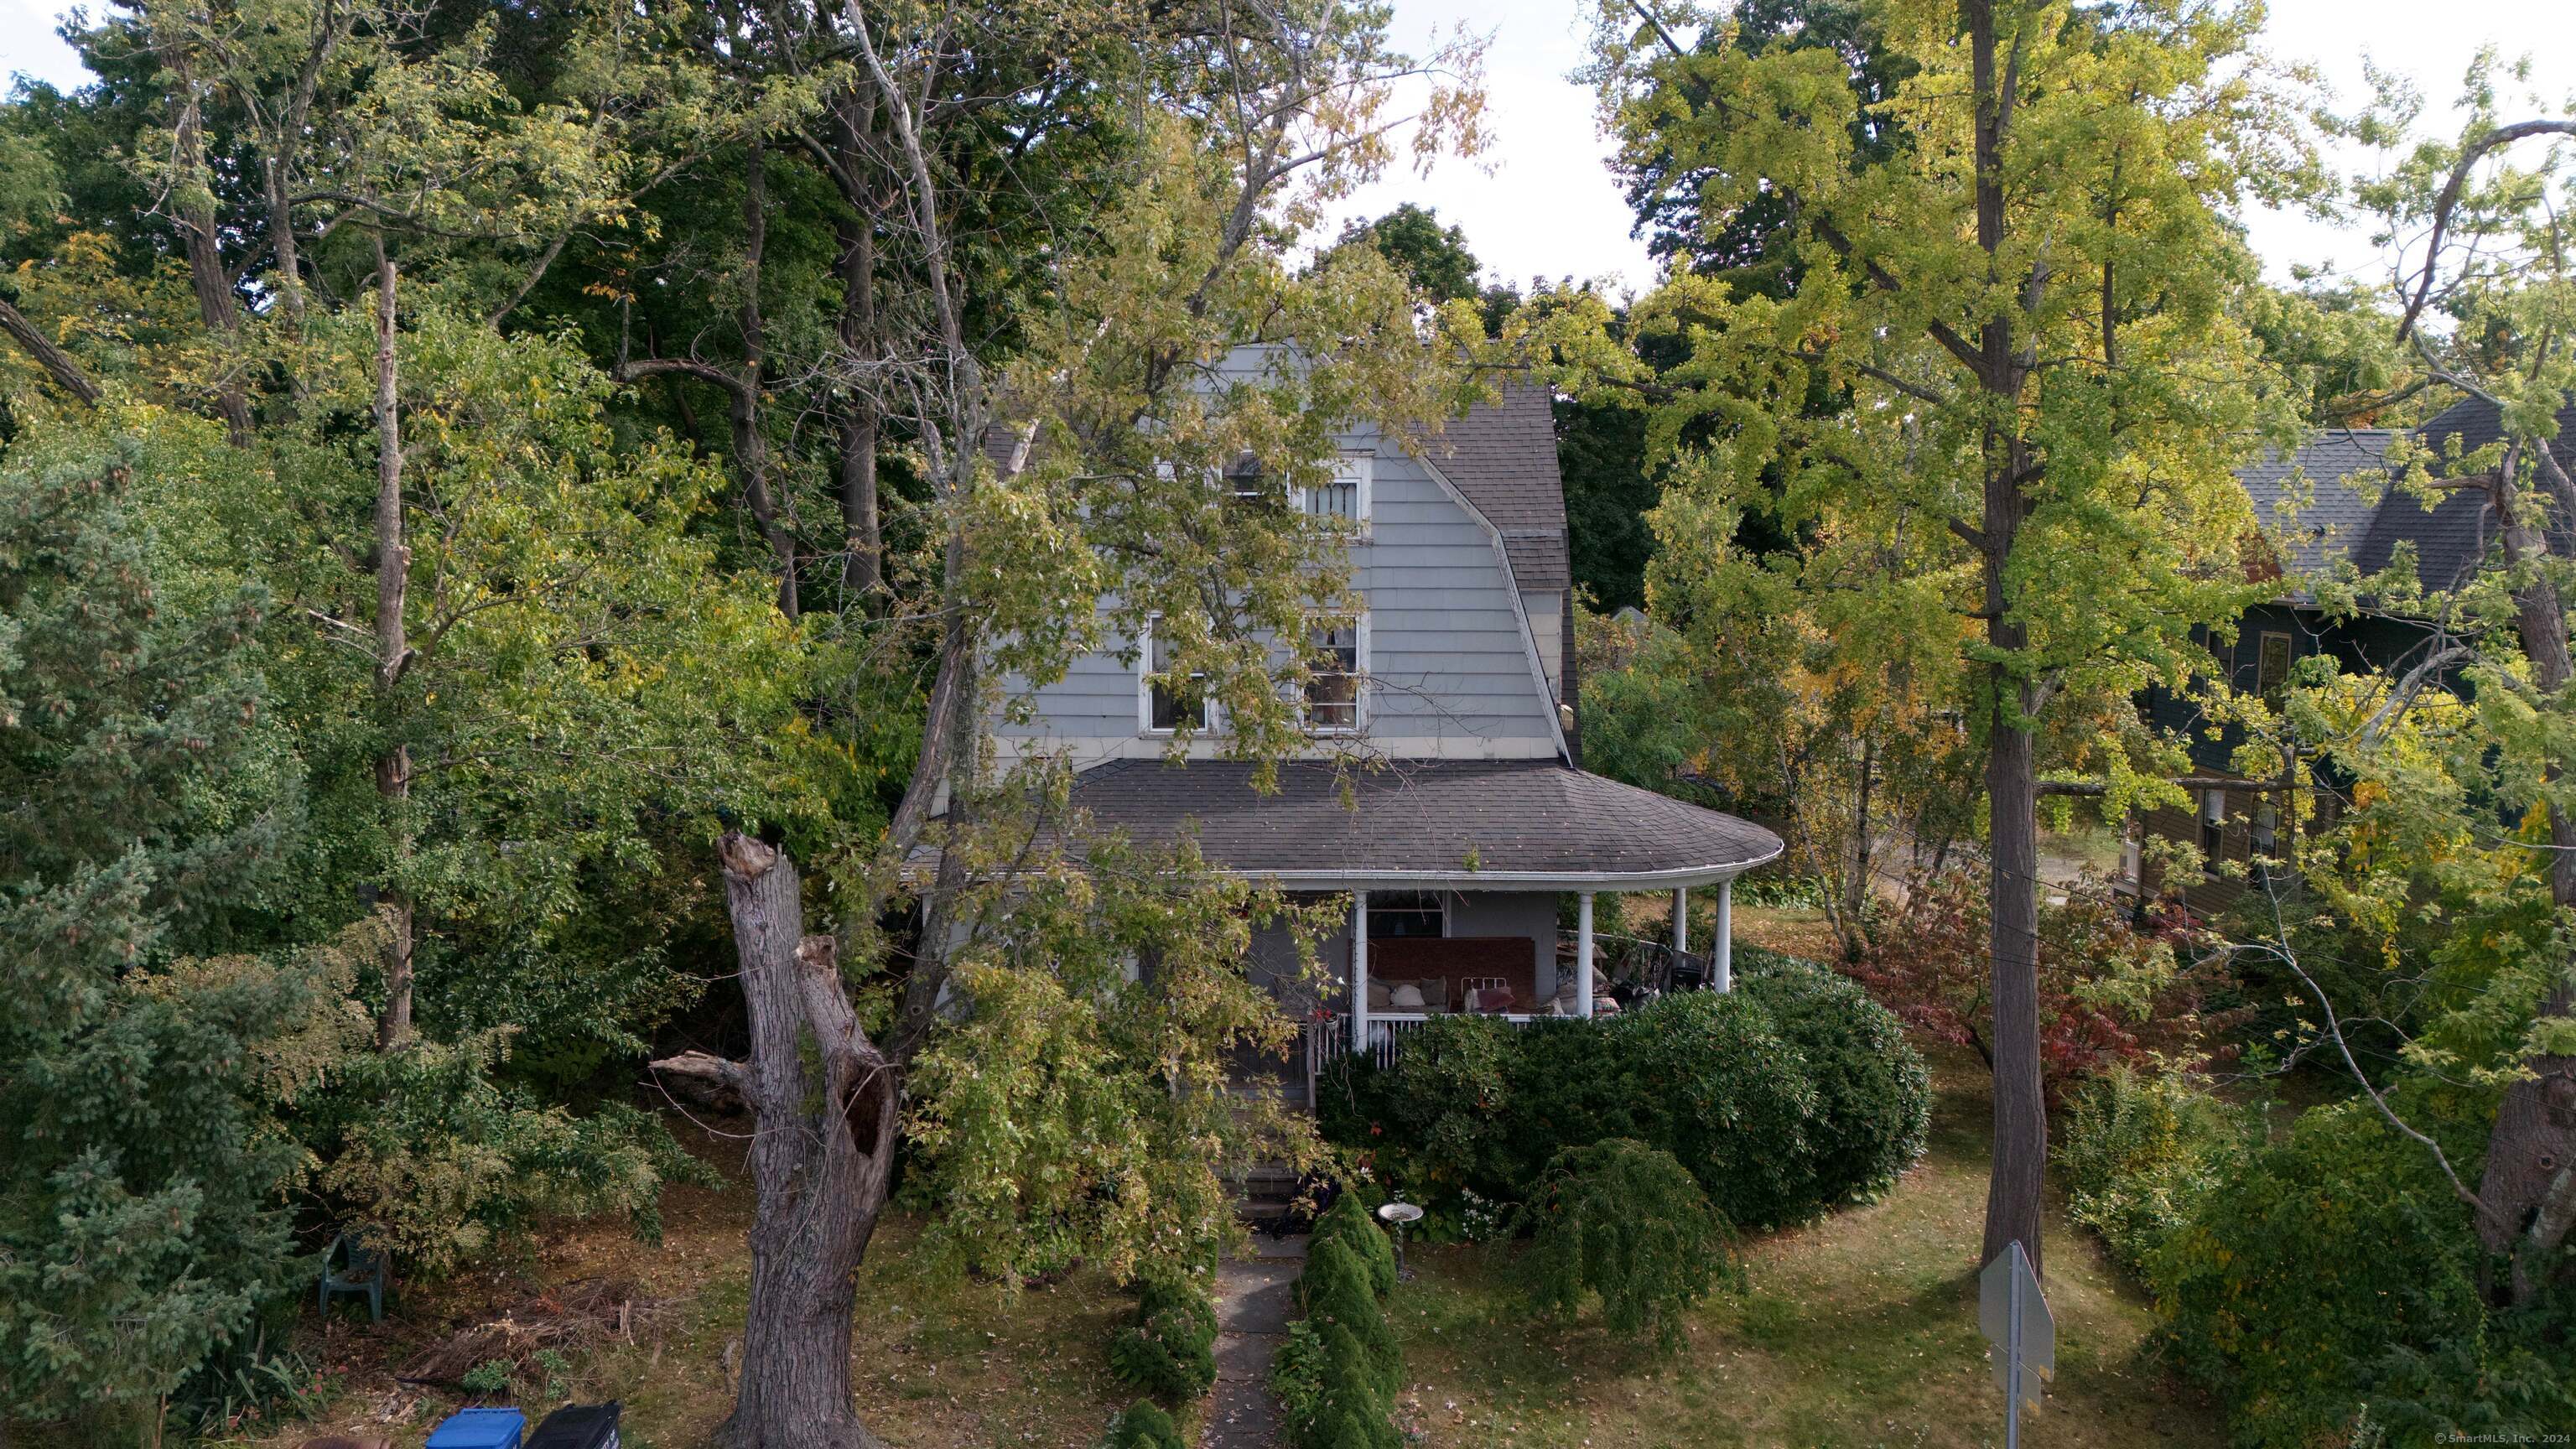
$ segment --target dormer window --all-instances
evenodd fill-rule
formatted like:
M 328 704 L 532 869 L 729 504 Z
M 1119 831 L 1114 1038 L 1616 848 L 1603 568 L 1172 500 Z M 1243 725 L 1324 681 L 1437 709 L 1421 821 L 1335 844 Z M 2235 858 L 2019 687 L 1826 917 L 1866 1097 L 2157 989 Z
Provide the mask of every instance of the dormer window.
M 1308 727 L 1319 734 L 1355 734 L 1361 726 L 1361 692 L 1364 675 L 1365 619 L 1358 618 L 1319 626 L 1310 637 L 1310 651 L 1317 657 L 1305 685 L 1304 710 Z
M 1173 734 L 1185 724 L 1194 731 L 1213 731 L 1216 724 L 1216 703 L 1207 693 L 1204 673 L 1193 672 L 1176 679 L 1172 677 L 1173 651 L 1164 634 L 1149 622 L 1140 656 L 1139 697 L 1142 729 L 1151 734 Z

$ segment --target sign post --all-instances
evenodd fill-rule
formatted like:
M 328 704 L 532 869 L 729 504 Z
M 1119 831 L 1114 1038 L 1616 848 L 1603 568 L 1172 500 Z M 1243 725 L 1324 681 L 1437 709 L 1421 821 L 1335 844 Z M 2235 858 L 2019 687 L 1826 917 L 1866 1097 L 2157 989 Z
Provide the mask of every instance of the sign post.
M 2054 1331 L 2052 1318 L 2024 1247 L 2017 1239 L 1991 1261 L 1980 1274 L 1980 1328 L 1993 1345 L 1992 1361 L 1996 1378 L 2007 1399 L 2005 1449 L 2018 1449 L 2018 1414 L 2025 1399 L 2035 1411 L 2044 1402 L 2044 1382 L 2054 1374 Z

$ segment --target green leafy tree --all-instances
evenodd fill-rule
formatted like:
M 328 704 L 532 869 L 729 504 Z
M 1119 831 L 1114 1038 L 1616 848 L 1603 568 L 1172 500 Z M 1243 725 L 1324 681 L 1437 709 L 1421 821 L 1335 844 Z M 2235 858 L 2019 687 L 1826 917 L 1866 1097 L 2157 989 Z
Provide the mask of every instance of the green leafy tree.
M 302 1154 L 266 1117 L 261 1060 L 300 1030 L 318 1004 L 305 973 L 244 963 L 211 966 L 182 959 L 205 945 L 220 902 L 274 866 L 296 823 L 293 797 L 244 793 L 232 772 L 256 760 L 255 734 L 267 726 L 250 644 L 267 600 L 247 590 L 191 608 L 158 581 L 131 500 L 136 451 L 109 449 L 53 466 L 0 465 L 0 800 L 0 1119 L 0 1393 L 5 1421 L 157 1425 L 160 1404 L 201 1360 L 245 1331 L 297 1258 L 282 1194 L 301 1170 Z
M 1690 270 L 1631 307 L 1622 342 L 1570 310 L 1534 324 L 1588 397 L 1634 387 L 1652 402 L 1648 444 L 1675 457 L 1658 526 L 1677 568 L 1736 575 L 1836 603 L 1838 631 L 1872 649 L 1900 640 L 1904 679 L 1950 686 L 1983 757 L 1991 881 L 1996 1151 L 1983 1256 L 2017 1239 L 2038 1255 L 2045 1141 L 2035 969 L 2037 744 L 2062 701 L 2119 695 L 2182 668 L 2193 625 L 2227 618 L 2245 594 L 2228 580 L 2245 508 L 2228 469 L 2264 414 L 2248 338 L 2228 313 L 2229 288 L 2253 270 L 2221 216 L 2267 164 L 2285 112 L 2240 65 L 2252 12 L 2174 5 L 2076 12 L 2060 4 L 1887 2 L 1863 12 L 1890 87 L 1872 113 L 1906 138 L 1883 151 L 1853 139 L 1862 101 L 1850 61 L 1830 48 L 1681 43 L 1676 33 L 1737 33 L 1730 14 L 1642 1 L 1601 6 L 1593 77 L 1624 146 L 1668 151 L 1677 173 L 1701 173 L 1703 243 L 1760 205 L 1781 204 L 1801 275 L 1793 292 L 1766 296 Z M 1775 564 L 1744 557 L 1734 544 L 1744 513 L 1768 513 L 1795 548 Z M 1667 338 L 1687 361 L 1660 371 L 1648 365 L 1639 337 Z
M 2291 1034 L 2299 1051 L 2347 1070 L 2387 1128 L 2430 1158 L 2502 1272 L 2486 1279 L 2496 1300 L 2530 1309 L 2550 1294 L 2576 1214 L 2576 973 L 2562 939 L 2576 901 L 2576 810 L 2563 765 L 2576 741 L 2568 618 L 2568 520 L 2576 511 L 2566 424 L 2576 388 L 2576 353 L 2566 340 L 2576 288 L 2560 238 L 2567 152 L 2576 123 L 2537 99 L 2528 120 L 2506 120 L 2502 75 L 2490 55 L 2471 68 L 2458 132 L 2426 135 L 2419 94 L 2392 78 L 2350 126 L 2386 163 L 2351 189 L 2353 206 L 2396 251 L 2389 290 L 2361 313 L 2377 330 L 2326 382 L 2359 384 L 2330 405 L 2336 415 L 2429 411 L 2421 432 L 2399 441 L 2374 485 L 2432 503 L 2466 490 L 2481 496 L 2490 529 L 2459 578 L 2420 578 L 2409 554 L 2367 579 L 2345 566 L 2315 587 L 2330 610 L 2400 612 L 2428 625 L 2424 647 L 2383 678 L 2347 678 L 2320 660 L 2261 724 L 2353 782 L 2341 837 L 2370 849 L 2304 851 L 2297 864 L 2301 893 L 2275 893 L 2248 949 L 2292 984 L 2304 1010 Z M 2386 972 L 2370 954 L 2439 979 L 2389 1072 L 2366 1066 L 2368 984 Z M 2493 1094 L 2481 1166 L 2458 1148 L 2457 1118 L 2412 1120 L 2393 1101 L 2419 1073 Z M 2338 318 L 2351 303 L 2340 292 L 2312 304 L 2316 315 Z M 2420 929 L 2429 902 L 2444 926 L 2430 941 Z

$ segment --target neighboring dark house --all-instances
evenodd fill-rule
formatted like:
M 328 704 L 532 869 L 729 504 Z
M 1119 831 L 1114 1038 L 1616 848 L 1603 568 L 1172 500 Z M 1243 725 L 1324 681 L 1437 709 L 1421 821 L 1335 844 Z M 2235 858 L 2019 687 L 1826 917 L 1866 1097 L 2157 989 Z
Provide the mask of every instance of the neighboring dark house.
M 2428 510 L 2421 498 L 2386 485 L 2387 454 L 2404 433 L 2392 430 L 2340 429 L 2321 432 L 2293 454 L 2265 458 L 2238 471 L 2280 573 L 2291 585 L 2280 600 L 2247 609 L 2231 641 L 2203 636 L 2222 670 L 2239 693 L 2266 693 L 2282 685 L 2297 660 L 2328 654 L 2345 674 L 2401 671 L 2420 658 L 2432 637 L 2429 625 L 2389 612 L 2334 617 L 2318 606 L 2309 582 L 2334 572 L 2346 560 L 2364 577 L 2390 569 L 2403 548 L 2412 551 L 2416 577 L 2428 592 L 2464 585 L 2485 562 L 2495 544 L 2496 522 L 2486 490 L 2472 486 L 2447 492 Z M 2144 813 L 2143 836 L 2195 844 L 2212 868 L 2178 885 L 2184 904 L 2204 915 L 2224 910 L 2244 892 L 2254 875 L 2217 868 L 2262 857 L 2288 860 L 2279 805 L 2283 775 L 2267 779 L 2246 775 L 2234 757 L 2245 735 L 2234 725 L 2214 726 L 2190 699 L 2157 689 L 2144 702 L 2151 724 L 2190 734 L 2195 778 L 2228 782 L 2194 786 L 2192 808 L 2163 807 Z M 2470 399 L 2442 411 L 2416 434 L 2439 454 L 2456 438 L 2461 452 L 2473 451 L 2499 436 L 2496 408 Z M 2173 886 L 2136 845 L 2136 829 L 2122 869 L 2124 887 L 2159 892 Z M 2562 412 L 2554 455 L 2576 468 L 2576 405 Z M 2320 824 L 2341 804 L 2329 782 L 2317 801 Z

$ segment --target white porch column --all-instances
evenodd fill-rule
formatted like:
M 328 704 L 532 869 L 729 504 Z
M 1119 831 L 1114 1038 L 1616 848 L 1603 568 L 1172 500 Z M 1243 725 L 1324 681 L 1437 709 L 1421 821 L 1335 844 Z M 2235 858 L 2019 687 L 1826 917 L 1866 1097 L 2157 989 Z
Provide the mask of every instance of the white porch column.
M 1719 883 L 1712 949 L 1712 988 L 1721 992 L 1732 991 L 1731 955 L 1731 900 L 1732 878 Z
M 1594 948 L 1594 897 L 1591 891 L 1579 893 L 1576 972 L 1576 1014 L 1583 1018 L 1592 1018 L 1594 1011 L 1592 959 Z
M 1689 892 L 1687 887 L 1677 887 L 1674 892 L 1673 905 L 1673 950 L 1677 955 L 1688 952 Z
M 1361 890 L 1352 892 L 1351 993 L 1350 1013 L 1351 1033 L 1350 1049 L 1355 1054 L 1366 1054 L 1369 1045 L 1368 986 L 1367 891 Z

